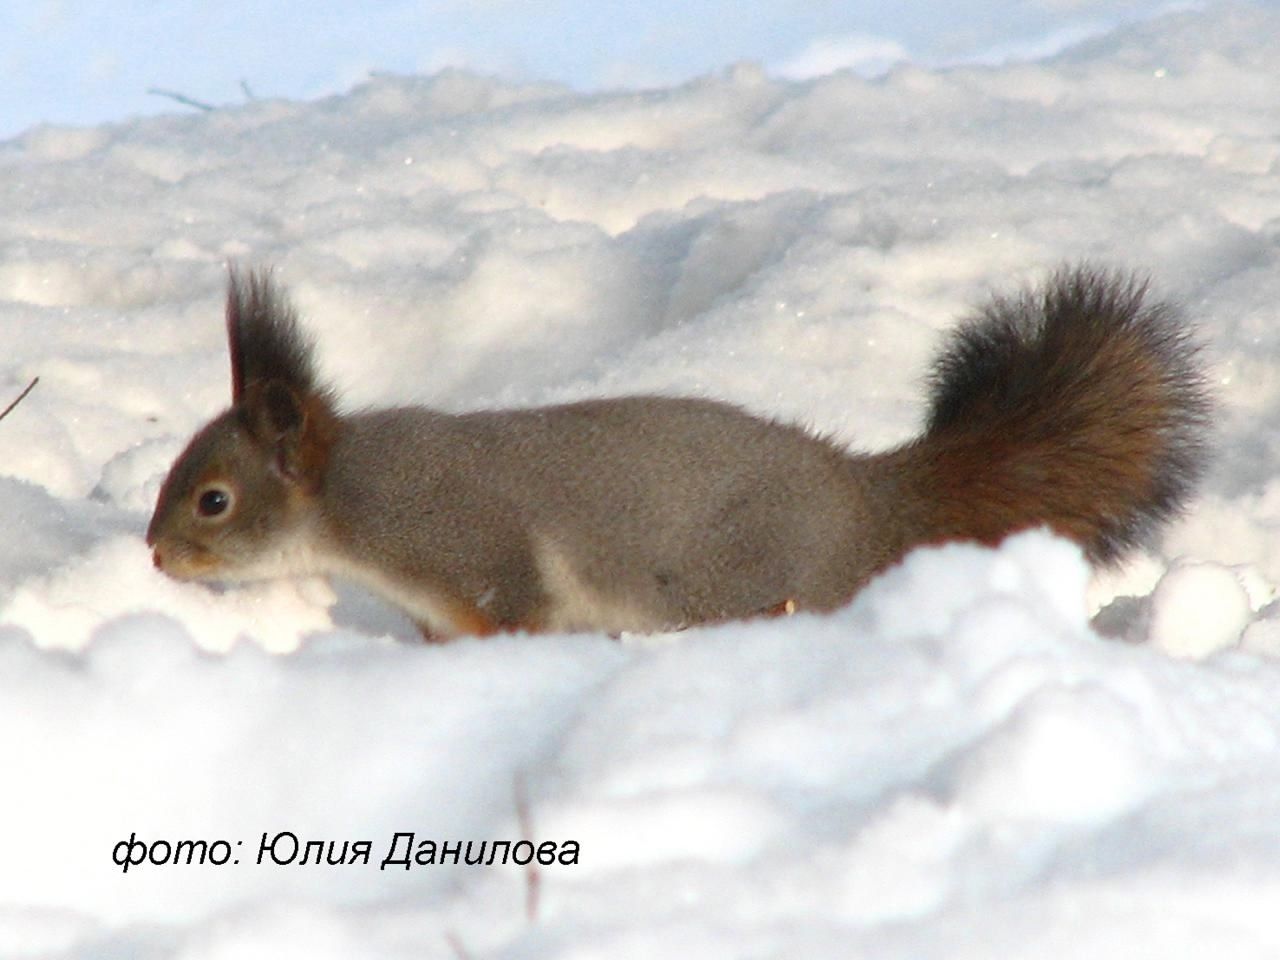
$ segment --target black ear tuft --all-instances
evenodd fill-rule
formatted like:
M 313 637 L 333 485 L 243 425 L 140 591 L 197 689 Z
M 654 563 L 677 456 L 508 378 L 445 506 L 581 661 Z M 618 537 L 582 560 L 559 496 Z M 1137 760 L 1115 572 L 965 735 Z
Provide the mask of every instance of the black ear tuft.
M 276 379 L 291 388 L 296 396 L 304 397 L 320 392 L 316 384 L 312 344 L 299 328 L 295 311 L 285 295 L 276 288 L 269 270 L 251 270 L 245 273 L 232 264 L 230 268 L 226 315 L 232 374 L 232 403 L 240 403 L 248 387 Z

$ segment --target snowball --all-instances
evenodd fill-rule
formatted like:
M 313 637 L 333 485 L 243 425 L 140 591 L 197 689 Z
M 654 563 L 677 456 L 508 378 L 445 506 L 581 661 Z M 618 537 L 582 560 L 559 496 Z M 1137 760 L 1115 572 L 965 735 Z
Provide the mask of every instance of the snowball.
M 1234 571 L 1222 565 L 1206 562 L 1181 561 L 1173 565 L 1156 586 L 1150 601 L 1148 640 L 1154 647 L 1174 656 L 1199 659 L 1235 645 L 1253 616 L 1249 594 Z

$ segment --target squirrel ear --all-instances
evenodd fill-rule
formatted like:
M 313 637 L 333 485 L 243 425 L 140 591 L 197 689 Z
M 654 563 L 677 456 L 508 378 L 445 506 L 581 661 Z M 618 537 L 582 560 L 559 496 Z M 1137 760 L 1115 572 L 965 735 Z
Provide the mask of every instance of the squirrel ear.
M 317 490 L 321 482 L 334 429 L 333 416 L 324 404 L 301 399 L 288 384 L 278 380 L 271 380 L 264 383 L 252 384 L 246 393 L 242 408 L 248 428 L 271 457 L 271 466 L 280 477 L 310 493 Z
M 319 489 L 338 422 L 330 393 L 316 382 L 310 341 L 299 328 L 294 310 L 284 295 L 274 285 L 269 271 L 242 272 L 234 266 L 230 267 L 226 319 L 231 364 L 233 409 L 238 410 L 243 423 L 270 459 L 271 468 L 285 480 L 311 493 Z
M 278 439 L 290 434 L 303 432 L 306 422 L 306 413 L 300 400 L 288 386 L 277 380 L 271 380 L 266 383 L 260 394 L 264 424 Z

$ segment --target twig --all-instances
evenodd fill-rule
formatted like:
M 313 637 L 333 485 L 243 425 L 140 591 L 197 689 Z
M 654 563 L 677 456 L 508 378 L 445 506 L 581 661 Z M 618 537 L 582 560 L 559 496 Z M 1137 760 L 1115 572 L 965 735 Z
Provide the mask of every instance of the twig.
M 154 87 L 147 90 L 148 94 L 169 98 L 181 104 L 207 112 L 211 112 L 216 109 L 214 105 L 204 102 L 174 91 Z
M 517 773 L 514 778 L 513 787 L 514 803 L 522 840 L 533 843 L 533 828 L 525 780 L 523 773 Z M 526 887 L 525 908 L 527 921 L 532 924 L 537 921 L 539 911 L 541 878 L 537 865 L 537 859 L 532 858 L 526 868 Z
M 246 100 L 251 101 L 256 101 L 257 97 L 246 79 L 241 79 L 240 86 Z
M 21 393 L 0 412 L 0 420 L 2 420 L 29 394 L 39 381 L 38 375 L 21 391 Z
M 453 931 L 446 931 L 444 938 L 459 960 L 471 960 L 471 956 L 458 936 Z
M 533 844 L 533 827 L 524 774 L 516 773 L 513 779 L 513 791 L 514 803 L 521 840 Z M 536 923 L 539 915 L 541 878 L 536 858 L 531 858 L 526 868 L 526 883 L 525 906 L 526 919 L 531 924 Z M 471 960 L 471 956 L 458 935 L 451 930 L 446 930 L 443 937 L 459 960 Z

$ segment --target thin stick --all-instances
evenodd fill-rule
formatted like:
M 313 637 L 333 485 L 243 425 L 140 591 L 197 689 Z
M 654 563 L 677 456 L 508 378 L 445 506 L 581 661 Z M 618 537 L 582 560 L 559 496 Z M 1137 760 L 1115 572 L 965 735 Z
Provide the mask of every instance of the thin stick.
M 514 803 L 522 840 L 533 843 L 533 828 L 524 775 L 517 772 L 513 782 Z M 526 868 L 526 896 L 525 900 L 526 916 L 529 923 L 536 923 L 539 911 L 541 878 L 536 859 L 531 859 Z
M 148 88 L 147 94 L 169 98 L 181 104 L 195 108 L 203 111 L 210 112 L 216 109 L 214 105 L 187 96 L 178 92 L 160 88 Z
M 523 773 L 517 773 L 513 779 L 513 790 L 515 810 L 522 840 L 533 844 L 532 820 Z M 527 921 L 532 924 L 537 921 L 540 898 L 540 875 L 535 857 L 526 867 L 526 886 L 525 909 Z M 452 930 L 445 930 L 444 939 L 459 960 L 471 960 L 471 957 L 460 937 Z
M 37 375 L 13 401 L 8 404 L 0 414 L 0 420 L 2 420 L 29 394 L 39 381 L 39 377 Z
M 452 931 L 445 931 L 444 938 L 454 953 L 458 960 L 471 960 L 471 956 L 459 937 Z

